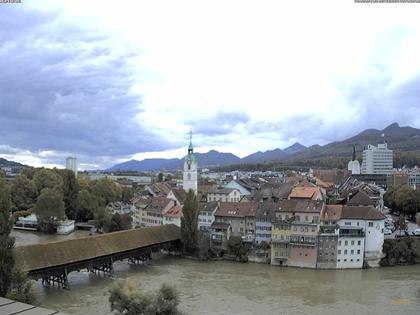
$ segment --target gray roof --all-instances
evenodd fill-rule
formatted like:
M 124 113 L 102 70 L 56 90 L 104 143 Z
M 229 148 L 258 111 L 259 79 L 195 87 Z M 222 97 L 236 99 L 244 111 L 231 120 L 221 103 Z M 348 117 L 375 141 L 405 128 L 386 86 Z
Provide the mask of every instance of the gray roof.
M 24 315 L 65 315 L 65 313 L 55 311 L 46 309 L 45 308 L 37 307 L 27 304 L 15 301 L 0 297 L 0 314 L 5 315 L 19 314 Z

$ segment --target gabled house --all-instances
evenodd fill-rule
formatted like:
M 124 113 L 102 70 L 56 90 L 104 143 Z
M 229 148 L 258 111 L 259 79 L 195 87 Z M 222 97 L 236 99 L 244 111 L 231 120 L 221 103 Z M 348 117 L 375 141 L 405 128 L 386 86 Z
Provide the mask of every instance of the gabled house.
M 214 189 L 210 189 L 207 193 L 207 202 L 217 201 L 224 202 L 239 202 L 240 200 L 240 193 L 239 189 L 233 188 L 212 188 Z
M 167 212 L 171 208 L 175 205 L 175 201 L 164 197 L 154 197 L 149 204 L 145 208 L 142 213 L 142 221 L 144 222 L 144 226 L 148 227 L 151 226 L 156 226 L 163 225 L 163 214 Z
M 209 231 L 210 228 L 212 224 L 215 220 L 215 214 L 219 206 L 219 202 L 215 201 L 204 203 L 199 203 L 199 207 L 198 208 L 199 212 L 198 219 L 198 226 L 200 231 Z
M 173 187 L 167 195 L 166 198 L 170 199 L 174 201 L 175 201 L 175 205 L 180 205 L 182 206 L 184 204 L 186 197 L 187 196 L 185 191 L 182 189 L 174 188 Z

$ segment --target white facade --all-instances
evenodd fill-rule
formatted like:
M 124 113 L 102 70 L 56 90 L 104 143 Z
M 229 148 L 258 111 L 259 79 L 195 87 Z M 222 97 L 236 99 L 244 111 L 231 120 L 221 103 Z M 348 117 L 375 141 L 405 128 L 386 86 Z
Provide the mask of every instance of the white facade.
M 388 149 L 386 143 L 378 144 L 378 146 L 368 145 L 368 148 L 363 151 L 363 157 L 362 168 L 361 170 L 362 174 L 383 174 L 387 175 L 393 173 L 393 151 Z
M 198 174 L 197 169 L 198 167 L 197 162 L 193 153 L 193 148 L 192 143 L 190 138 L 190 142 L 187 155 L 185 158 L 184 164 L 183 179 L 183 188 L 187 193 L 191 188 L 197 195 L 198 183 Z
M 240 200 L 240 192 L 238 189 L 234 188 L 235 189 L 229 188 L 225 188 L 223 189 L 218 189 L 211 191 L 210 190 L 207 194 L 207 201 L 209 202 L 213 201 L 230 202 L 239 202 Z
M 384 220 L 341 219 L 337 222 L 340 227 L 340 232 L 337 257 L 337 268 L 358 268 L 363 266 L 363 261 L 365 261 L 369 266 L 374 267 L 378 266 L 379 261 L 382 257 L 382 249 L 384 241 Z M 364 237 L 356 237 L 355 233 L 350 237 L 342 234 L 342 229 L 347 229 L 355 231 L 359 229 L 363 232 Z M 359 253 L 361 249 L 362 256 L 362 260 L 357 261 Z M 347 256 L 343 253 L 347 249 Z M 358 240 L 363 240 L 360 245 Z M 357 263 L 362 263 L 359 267 Z M 339 251 L 341 248 L 341 255 Z M 345 244 L 347 240 L 347 246 Z
M 75 220 L 67 220 L 63 221 L 60 221 L 57 226 L 57 234 L 68 234 L 74 231 L 75 227 Z
M 198 227 L 200 231 L 208 231 L 215 220 L 215 212 L 217 211 L 218 207 L 216 207 L 211 211 L 205 211 L 203 210 L 199 212 L 198 219 Z
M 75 176 L 77 176 L 77 171 L 78 173 L 77 166 L 77 158 L 73 157 L 67 157 L 66 160 L 66 169 L 74 172 Z
M 349 161 L 348 166 L 348 171 L 351 171 L 352 174 L 355 175 L 361 174 L 361 169 L 360 164 L 358 160 L 353 160 L 355 161 Z
M 163 219 L 163 225 L 166 225 L 173 224 L 179 227 L 181 227 L 181 217 L 175 217 L 165 216 L 164 214 Z
M 363 268 L 364 246 L 364 237 L 354 237 L 356 236 L 349 237 L 343 237 L 339 236 L 337 248 L 337 269 L 354 268 Z

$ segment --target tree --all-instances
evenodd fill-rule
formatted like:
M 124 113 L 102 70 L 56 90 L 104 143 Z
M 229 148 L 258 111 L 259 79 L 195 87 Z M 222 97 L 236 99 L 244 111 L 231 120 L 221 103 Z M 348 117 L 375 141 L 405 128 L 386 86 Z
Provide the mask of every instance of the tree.
M 175 288 L 164 283 L 157 292 L 153 294 L 140 292 L 137 284 L 132 281 L 128 280 L 124 282 L 120 282 L 111 289 L 109 299 L 111 306 L 111 310 L 117 312 L 117 314 L 132 315 L 175 315 L 180 314 L 178 309 L 179 301 L 179 295 Z
M 117 184 L 110 179 L 106 178 L 102 178 L 93 182 L 91 186 L 92 192 L 94 194 L 98 197 L 100 201 L 100 205 L 106 206 L 111 202 L 118 201 L 122 199 L 122 190 L 121 186 Z
M 132 202 L 131 201 L 132 197 L 133 199 L 134 194 L 134 190 L 131 188 L 127 187 L 123 187 L 122 190 L 122 201 L 126 203 Z
M 402 234 L 401 232 L 406 230 L 407 228 L 407 222 L 406 224 L 404 216 L 400 216 L 396 222 L 395 223 L 395 228 L 400 231 L 399 232 L 400 236 Z
M 160 172 L 158 175 L 158 177 L 157 181 L 159 182 L 163 182 L 164 180 L 164 174 Z
M 15 267 L 12 274 L 12 279 L 10 288 L 7 297 L 10 299 L 24 303 L 31 304 L 36 304 L 36 298 L 34 290 L 31 281 L 23 271 L 19 268 Z
M 120 215 L 119 213 L 114 213 L 116 214 L 113 214 L 110 220 L 107 225 L 107 229 L 106 227 L 107 232 L 113 232 L 130 229 L 132 226 L 132 218 L 129 214 L 124 214 Z
M 95 225 L 98 231 L 104 231 L 107 229 L 112 216 L 112 213 L 106 208 L 102 206 L 100 206 L 94 213 L 94 215 Z
M 247 257 L 248 250 L 243 242 L 241 237 L 239 236 L 231 236 L 228 241 L 228 250 L 230 254 L 234 255 L 242 262 L 247 262 L 248 260 L 248 255 Z
M 39 195 L 41 193 L 43 189 L 47 188 L 52 189 L 57 189 L 57 188 L 61 190 L 63 185 L 63 181 L 60 175 L 56 174 L 53 170 L 42 168 L 36 171 L 33 177 L 33 179 L 37 187 Z
M 183 208 L 183 216 L 181 219 L 181 239 L 183 246 L 184 251 L 188 254 L 195 254 L 198 248 L 198 205 L 196 197 L 194 191 L 190 189 L 187 194 L 187 196 Z
M 37 187 L 33 180 L 30 180 L 27 176 L 20 174 L 22 175 L 17 176 L 13 182 L 11 186 L 11 199 L 14 206 L 16 210 L 27 210 L 31 208 L 35 205 L 38 194 Z
M 10 214 L 11 203 L 10 198 L 10 192 L 8 187 L 2 178 L 0 178 L 0 296 L 5 296 L 7 293 L 10 287 L 12 279 L 12 271 L 14 263 L 13 249 L 14 243 L 14 238 L 10 237 L 10 233 L 13 226 Z
M 99 202 L 98 198 L 87 190 L 83 189 L 77 193 L 76 206 L 77 209 L 75 218 L 78 220 L 83 221 L 87 221 L 94 218 L 94 213 L 98 211 L 99 206 Z
M 74 172 L 70 170 L 64 169 L 62 170 L 55 170 L 56 173 L 61 176 L 63 184 L 62 183 L 63 200 L 65 204 L 65 210 L 66 214 L 69 219 L 76 219 L 76 213 L 77 205 L 76 205 L 78 193 L 78 184 Z
M 37 216 L 39 226 L 41 231 L 52 233 L 55 232 L 58 221 L 65 219 L 65 209 L 63 199 L 61 193 L 53 189 L 48 188 L 44 188 L 41 194 L 38 198 L 37 202 L 35 206 L 35 212 Z

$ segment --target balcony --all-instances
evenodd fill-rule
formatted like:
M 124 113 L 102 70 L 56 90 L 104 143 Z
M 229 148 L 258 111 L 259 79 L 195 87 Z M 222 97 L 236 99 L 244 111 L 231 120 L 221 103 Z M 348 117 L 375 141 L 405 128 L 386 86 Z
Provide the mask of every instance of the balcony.
M 314 237 L 309 237 L 298 235 L 300 236 L 294 235 L 293 234 L 290 238 L 290 244 L 299 245 L 311 246 L 315 246 L 316 244 L 316 238 Z
M 358 227 L 341 227 L 339 231 L 339 236 L 342 237 L 364 237 L 365 235 L 365 234 L 362 228 Z

